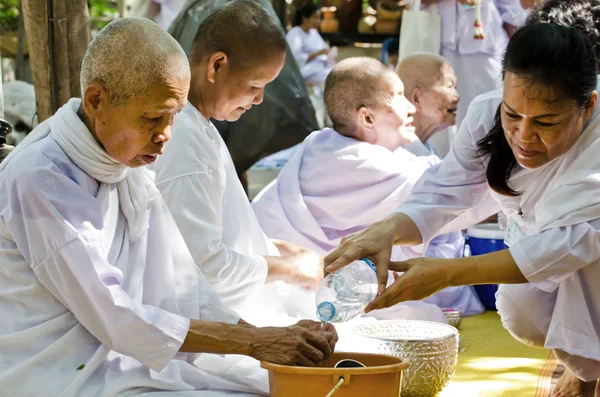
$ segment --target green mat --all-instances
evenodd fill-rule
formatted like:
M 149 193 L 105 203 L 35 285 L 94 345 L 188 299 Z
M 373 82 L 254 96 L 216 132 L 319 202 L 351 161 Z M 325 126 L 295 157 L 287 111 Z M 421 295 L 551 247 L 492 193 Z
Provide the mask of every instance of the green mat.
M 461 343 L 457 369 L 453 380 L 438 397 L 535 397 L 538 389 L 538 382 L 543 374 L 550 352 L 544 349 L 538 349 L 527 346 L 515 340 L 502 326 L 499 315 L 495 312 L 487 312 L 479 316 L 464 318 L 460 327 Z

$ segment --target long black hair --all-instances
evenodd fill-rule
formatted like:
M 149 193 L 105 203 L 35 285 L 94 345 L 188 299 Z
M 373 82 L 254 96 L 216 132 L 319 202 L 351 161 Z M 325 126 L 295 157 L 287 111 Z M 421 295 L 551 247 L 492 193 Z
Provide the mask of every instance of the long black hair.
M 588 103 L 596 87 L 597 79 L 597 62 L 593 46 L 583 33 L 576 29 L 552 24 L 532 24 L 519 29 L 511 39 L 506 50 L 503 61 L 503 76 L 509 72 L 526 79 L 531 83 L 551 90 L 573 100 L 582 108 Z M 515 156 L 505 137 L 500 115 L 501 111 L 500 106 L 496 113 L 493 126 L 489 133 L 477 143 L 479 157 L 490 157 L 487 169 L 487 180 L 491 188 L 498 193 L 509 196 L 520 195 L 508 185 L 508 181 L 517 163 Z
M 300 6 L 296 9 L 292 25 L 295 27 L 301 25 L 303 21 L 303 18 L 309 18 L 319 10 L 319 7 L 315 4 L 311 2 L 302 6 Z

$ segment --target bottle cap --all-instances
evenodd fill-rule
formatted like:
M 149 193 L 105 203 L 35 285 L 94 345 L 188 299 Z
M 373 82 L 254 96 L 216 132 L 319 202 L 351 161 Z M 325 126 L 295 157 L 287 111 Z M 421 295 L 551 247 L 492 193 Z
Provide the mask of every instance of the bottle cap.
M 328 322 L 332 320 L 335 316 L 336 312 L 335 308 L 333 304 L 329 302 L 323 302 L 318 305 L 317 310 L 317 316 L 320 320 L 324 322 Z

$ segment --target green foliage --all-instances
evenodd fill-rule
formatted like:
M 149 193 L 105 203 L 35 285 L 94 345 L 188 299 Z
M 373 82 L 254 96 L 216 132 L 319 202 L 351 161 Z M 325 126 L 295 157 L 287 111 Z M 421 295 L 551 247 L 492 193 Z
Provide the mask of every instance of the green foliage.
M 0 3 L 0 33 L 7 31 L 16 31 L 18 27 L 18 21 L 19 13 L 18 6 L 20 0 L 2 0 Z
M 117 16 L 117 2 L 114 0 L 88 0 L 89 11 L 92 29 L 96 30 L 100 29 Z M 7 31 L 16 31 L 18 27 L 19 8 L 18 8 L 20 0 L 0 0 L 0 33 Z
M 88 0 L 88 4 L 90 16 L 91 26 L 92 30 L 99 30 L 107 24 L 118 15 L 117 6 L 117 2 L 113 0 Z

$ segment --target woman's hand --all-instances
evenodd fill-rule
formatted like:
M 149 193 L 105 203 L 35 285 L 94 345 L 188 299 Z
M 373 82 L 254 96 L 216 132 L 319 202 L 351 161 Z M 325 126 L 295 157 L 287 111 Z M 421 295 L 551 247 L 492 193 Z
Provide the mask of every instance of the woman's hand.
M 398 213 L 390 216 L 382 221 L 375 223 L 362 232 L 343 238 L 339 247 L 331 253 L 324 259 L 327 272 L 332 272 L 341 268 L 356 260 L 367 257 L 373 260 L 377 268 L 379 290 L 380 294 L 384 292 L 388 276 L 388 268 L 394 243 L 410 245 L 420 244 L 421 238 L 420 232 L 412 220 L 406 214 Z
M 448 287 L 468 285 L 495 284 L 519 284 L 528 282 L 515 261 L 508 249 L 483 255 L 452 259 L 432 258 L 421 258 L 413 259 L 403 262 L 393 262 L 389 264 L 390 271 L 403 272 L 388 289 L 367 306 L 366 311 L 393 306 L 397 303 L 412 300 L 420 300 Z
M 450 286 L 451 276 L 451 261 L 446 259 L 432 258 L 417 258 L 402 262 L 390 262 L 389 269 L 396 272 L 405 272 L 399 276 L 394 276 L 395 282 L 386 289 L 384 293 L 379 296 L 366 307 L 365 312 L 390 307 L 400 302 L 423 299 L 441 290 Z

